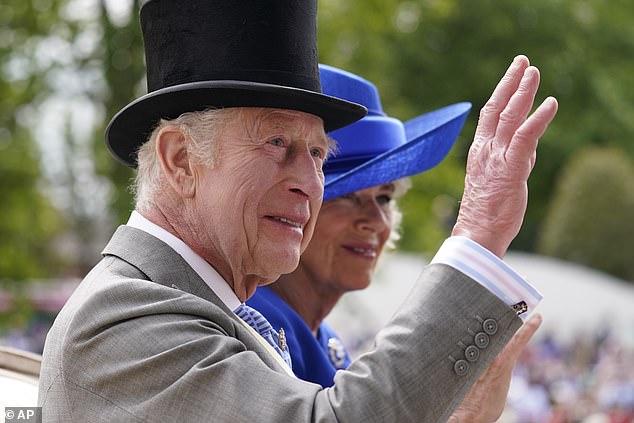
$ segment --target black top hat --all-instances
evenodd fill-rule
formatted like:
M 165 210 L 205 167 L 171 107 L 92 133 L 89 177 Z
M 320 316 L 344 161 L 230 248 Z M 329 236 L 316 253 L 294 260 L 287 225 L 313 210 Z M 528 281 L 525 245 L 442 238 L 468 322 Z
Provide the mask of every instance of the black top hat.
M 347 125 L 363 117 L 367 110 L 361 105 L 322 94 L 319 76 L 316 40 L 317 0 L 149 0 L 141 7 L 140 18 L 145 46 L 148 93 L 130 103 L 115 115 L 106 129 L 106 144 L 116 158 L 128 166 L 135 167 L 137 151 L 161 118 L 172 119 L 185 112 L 217 107 L 267 107 L 297 110 L 317 115 L 323 119 L 326 132 Z

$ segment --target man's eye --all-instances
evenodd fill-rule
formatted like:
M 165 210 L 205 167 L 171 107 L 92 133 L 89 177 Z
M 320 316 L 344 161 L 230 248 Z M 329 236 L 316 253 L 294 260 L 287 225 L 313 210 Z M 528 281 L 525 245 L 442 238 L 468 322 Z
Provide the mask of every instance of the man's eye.
M 320 158 L 324 158 L 324 154 L 322 150 L 317 148 L 315 148 L 311 150 L 311 154 L 313 157 Z
M 284 141 L 280 138 L 275 138 L 269 141 L 269 143 L 273 145 L 283 147 L 284 145 Z

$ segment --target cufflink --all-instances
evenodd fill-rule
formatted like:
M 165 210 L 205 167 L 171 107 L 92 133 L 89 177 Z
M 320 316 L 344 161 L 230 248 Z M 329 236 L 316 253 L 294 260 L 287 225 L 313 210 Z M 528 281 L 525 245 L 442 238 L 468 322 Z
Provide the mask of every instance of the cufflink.
M 526 302 L 525 301 L 521 301 L 511 306 L 515 311 L 517 315 L 520 315 L 528 311 L 528 307 Z

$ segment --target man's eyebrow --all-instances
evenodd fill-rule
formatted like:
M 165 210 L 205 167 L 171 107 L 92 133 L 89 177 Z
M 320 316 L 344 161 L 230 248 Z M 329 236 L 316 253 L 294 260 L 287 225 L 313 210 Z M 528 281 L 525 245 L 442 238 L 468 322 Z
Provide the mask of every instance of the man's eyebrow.
M 272 129 L 285 129 L 289 124 L 289 122 L 293 122 L 295 118 L 293 115 L 282 110 L 267 110 L 259 113 L 258 125 L 258 129 L 265 127 Z M 324 132 L 323 136 L 319 136 L 320 141 L 319 143 L 324 149 L 326 153 L 326 158 L 330 157 L 338 151 L 338 143 Z M 306 127 L 301 132 L 308 131 L 304 133 L 307 136 L 314 136 Z

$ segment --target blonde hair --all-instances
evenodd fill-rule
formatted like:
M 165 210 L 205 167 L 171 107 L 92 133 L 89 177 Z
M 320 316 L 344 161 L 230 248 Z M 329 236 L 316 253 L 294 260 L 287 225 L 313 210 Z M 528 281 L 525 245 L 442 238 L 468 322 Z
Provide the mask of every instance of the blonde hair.
M 386 244 L 386 249 L 395 249 L 397 241 L 401 238 L 401 233 L 402 213 L 398 205 L 398 201 L 410 188 L 412 184 L 410 178 L 402 178 L 392 182 L 395 188 L 393 199 L 390 203 L 390 209 L 391 231 Z

